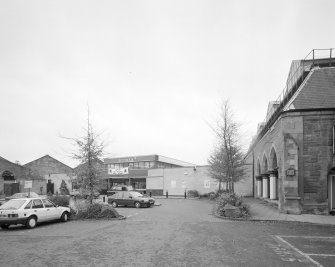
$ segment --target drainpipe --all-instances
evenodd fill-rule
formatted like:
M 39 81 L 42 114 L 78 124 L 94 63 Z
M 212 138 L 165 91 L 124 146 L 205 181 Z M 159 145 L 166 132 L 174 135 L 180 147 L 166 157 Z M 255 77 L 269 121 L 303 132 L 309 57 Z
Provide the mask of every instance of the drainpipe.
M 252 189 L 253 195 L 252 195 L 254 199 L 255 195 L 255 183 L 254 178 L 255 180 L 254 173 L 254 151 L 252 154 L 252 185 L 253 191 Z

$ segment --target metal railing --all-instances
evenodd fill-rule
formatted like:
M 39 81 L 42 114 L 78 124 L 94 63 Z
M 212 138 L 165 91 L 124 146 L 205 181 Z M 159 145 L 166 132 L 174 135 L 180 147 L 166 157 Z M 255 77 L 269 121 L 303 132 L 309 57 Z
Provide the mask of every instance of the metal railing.
M 289 75 L 287 80 L 286 85 L 279 96 L 274 102 L 276 103 L 276 107 L 272 111 L 266 118 L 264 122 L 262 123 L 263 127 L 259 133 L 257 133 L 257 137 L 255 143 L 262 138 L 272 125 L 278 118 L 285 105 L 287 104 L 299 87 L 303 82 L 313 68 L 318 67 L 322 68 L 327 67 L 335 66 L 335 48 L 331 48 L 327 49 L 312 49 L 304 59 L 300 60 L 293 61 L 291 67 Z

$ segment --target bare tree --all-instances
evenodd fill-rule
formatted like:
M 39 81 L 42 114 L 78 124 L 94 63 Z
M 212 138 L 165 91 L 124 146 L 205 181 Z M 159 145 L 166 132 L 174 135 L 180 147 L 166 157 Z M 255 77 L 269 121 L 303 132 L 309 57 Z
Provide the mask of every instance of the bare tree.
M 77 149 L 73 152 L 71 154 L 72 157 L 80 162 L 79 166 L 76 169 L 76 182 L 82 194 L 88 197 L 91 203 L 92 203 L 94 196 L 98 191 L 100 187 L 102 170 L 102 164 L 103 164 L 101 159 L 104 154 L 105 144 L 103 141 L 100 141 L 100 135 L 95 132 L 90 121 L 90 113 L 88 108 L 87 126 L 88 127 L 84 128 L 85 133 L 82 137 L 76 138 L 67 138 L 73 141 Z
M 242 179 L 244 173 L 243 162 L 244 155 L 241 147 L 239 133 L 239 124 L 235 121 L 234 114 L 229 105 L 229 101 L 225 100 L 222 105 L 220 117 L 215 126 L 211 126 L 218 138 L 218 144 L 209 158 L 208 162 L 210 165 L 210 174 L 212 177 L 220 182 L 219 191 L 221 188 L 221 183 L 226 182 L 226 188 L 230 193 L 234 193 L 234 183 Z

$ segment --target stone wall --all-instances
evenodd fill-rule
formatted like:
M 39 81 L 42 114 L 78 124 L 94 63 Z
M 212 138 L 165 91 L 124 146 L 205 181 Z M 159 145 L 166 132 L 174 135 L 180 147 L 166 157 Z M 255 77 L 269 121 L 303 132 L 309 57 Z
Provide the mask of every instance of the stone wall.
M 326 211 L 328 207 L 327 184 L 328 173 L 335 166 L 334 161 L 334 157 L 332 149 L 333 142 L 332 137 L 333 126 L 335 125 L 335 112 L 327 111 L 321 112 L 310 112 L 309 114 L 304 116 L 304 133 L 303 156 L 304 196 L 305 207 L 305 211 L 322 212 Z
M 335 111 L 292 111 L 283 113 L 276 123 L 272 127 L 252 148 L 248 153 L 247 160 L 250 161 L 254 156 L 254 192 L 256 192 L 256 176 L 266 172 L 272 169 L 271 162 L 271 152 L 273 149 L 276 153 L 278 168 L 278 206 L 281 211 L 287 213 L 294 213 L 309 212 L 314 213 L 325 212 L 327 209 L 327 179 L 329 171 L 335 166 L 335 160 L 332 149 L 333 141 L 332 129 L 335 124 Z M 292 176 L 292 170 L 295 172 Z M 267 164 L 264 163 L 266 158 Z

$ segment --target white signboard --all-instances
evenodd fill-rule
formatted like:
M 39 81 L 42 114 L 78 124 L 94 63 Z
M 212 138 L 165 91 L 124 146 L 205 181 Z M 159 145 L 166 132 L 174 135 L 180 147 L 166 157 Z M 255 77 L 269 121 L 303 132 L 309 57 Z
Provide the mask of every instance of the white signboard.
M 204 183 L 204 188 L 210 188 L 210 180 L 205 180 Z
M 124 175 L 129 174 L 129 167 L 124 167 L 126 168 L 119 168 L 115 169 L 109 168 L 108 170 L 108 174 L 115 175 Z
M 32 187 L 32 181 L 25 181 L 25 183 L 24 188 L 27 189 L 31 189 Z

